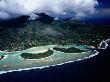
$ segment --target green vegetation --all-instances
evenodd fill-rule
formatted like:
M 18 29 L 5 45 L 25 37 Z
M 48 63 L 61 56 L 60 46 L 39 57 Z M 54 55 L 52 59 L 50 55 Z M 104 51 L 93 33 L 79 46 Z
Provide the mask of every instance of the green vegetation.
M 67 48 L 60 48 L 57 47 L 53 48 L 54 50 L 59 51 L 66 53 L 77 53 L 86 52 L 83 50 L 81 50 L 73 47 L 69 48 L 65 49 Z
M 53 55 L 53 51 L 51 50 L 46 51 L 48 52 L 35 54 L 31 53 L 22 53 L 21 56 L 22 58 L 27 59 L 38 59 L 48 57 L 52 55 Z
M 77 44 L 81 44 L 93 46 L 98 47 L 101 41 L 109 38 L 110 36 L 110 26 L 108 25 L 100 25 L 90 24 L 82 23 L 79 21 L 72 21 L 74 20 L 68 21 L 60 20 L 58 21 L 53 21 L 52 23 L 48 24 L 43 23 L 39 21 L 31 21 L 27 23 L 25 27 L 19 28 L 7 28 L 1 31 L 0 32 L 0 50 L 5 51 L 3 50 L 12 51 L 10 52 L 15 51 L 27 49 L 32 47 L 41 46 L 49 45 L 53 44 L 58 45 L 66 45 Z

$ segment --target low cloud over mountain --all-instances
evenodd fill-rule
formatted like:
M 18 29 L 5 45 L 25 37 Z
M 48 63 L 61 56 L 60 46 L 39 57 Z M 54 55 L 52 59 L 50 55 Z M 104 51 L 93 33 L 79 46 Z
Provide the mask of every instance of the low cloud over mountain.
M 65 15 L 71 13 L 73 13 L 74 17 L 81 17 L 89 15 L 95 13 L 95 8 L 98 4 L 98 1 L 96 0 L 0 0 L 0 19 L 5 19 L 17 17 L 24 15 L 30 16 L 34 17 L 32 15 L 35 13 L 42 13 L 58 15 Z M 37 17 L 36 15 L 35 17 Z

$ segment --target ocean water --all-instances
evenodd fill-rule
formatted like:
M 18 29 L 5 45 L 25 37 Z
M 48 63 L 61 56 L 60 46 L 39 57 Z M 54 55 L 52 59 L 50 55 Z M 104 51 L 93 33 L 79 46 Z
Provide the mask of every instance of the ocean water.
M 108 82 L 105 80 L 109 80 L 108 76 L 110 76 L 106 74 L 109 74 L 110 58 L 110 44 L 109 42 L 109 47 L 105 50 L 101 50 L 99 51 L 100 53 L 94 57 L 80 61 L 75 62 L 67 64 L 61 65 L 62 66 L 57 66 L 41 69 L 43 70 L 38 69 L 30 70 L 25 71 L 17 72 L 8 73 L 0 75 L 0 82 L 77 82 L 82 81 L 82 82 L 86 81 L 91 82 L 89 81 L 95 82 L 93 81 L 98 82 Z

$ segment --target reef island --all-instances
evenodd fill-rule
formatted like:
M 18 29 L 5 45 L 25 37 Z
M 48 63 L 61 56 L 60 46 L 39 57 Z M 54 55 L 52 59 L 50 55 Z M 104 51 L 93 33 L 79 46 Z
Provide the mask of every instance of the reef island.
M 5 24 L 0 27 L 0 72 L 6 72 L 10 70 L 12 71 L 19 70 L 25 70 L 27 67 L 28 69 L 35 68 L 39 68 L 57 65 L 72 61 L 76 61 L 77 60 L 82 59 L 93 56 L 94 54 L 98 54 L 99 53 L 95 50 L 93 49 L 97 49 L 100 45 L 101 42 L 109 38 L 110 36 L 110 32 L 109 34 L 110 29 L 110 25 L 97 25 L 95 24 L 82 22 L 78 20 L 70 20 L 66 19 L 62 20 L 53 20 L 53 18 L 49 17 L 44 14 L 42 14 L 46 19 L 40 18 L 36 20 L 27 22 L 23 25 L 19 26 L 16 28 L 15 29 L 16 25 L 10 25 L 6 26 L 5 23 L 1 23 L 3 24 Z

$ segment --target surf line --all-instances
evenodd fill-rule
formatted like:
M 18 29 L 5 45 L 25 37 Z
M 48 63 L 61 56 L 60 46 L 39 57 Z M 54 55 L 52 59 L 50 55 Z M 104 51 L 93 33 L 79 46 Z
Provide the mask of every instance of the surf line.
M 62 63 L 53 65 L 49 65 L 38 67 L 28 68 L 15 70 L 2 71 L 0 71 L 0 74 L 3 74 L 12 72 L 16 72 L 19 71 L 17 72 L 23 71 L 36 69 L 42 69 L 55 66 L 59 66 L 70 63 L 80 61 L 91 58 L 99 54 L 100 53 L 96 50 L 94 50 L 95 54 L 93 54 L 87 57 L 80 59 L 75 60 Z

